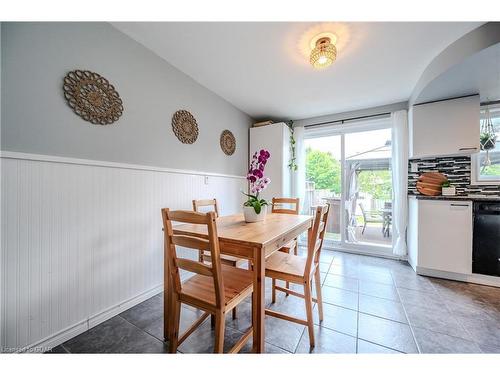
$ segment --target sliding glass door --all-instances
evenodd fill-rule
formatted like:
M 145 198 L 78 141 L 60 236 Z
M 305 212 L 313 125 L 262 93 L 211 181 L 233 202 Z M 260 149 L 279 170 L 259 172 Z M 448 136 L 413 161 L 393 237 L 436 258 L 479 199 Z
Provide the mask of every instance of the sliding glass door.
M 332 125 L 328 127 L 307 129 L 304 143 L 306 151 L 306 190 L 305 207 L 310 209 L 319 204 L 330 203 L 330 213 L 325 246 L 364 252 L 391 252 L 392 244 L 392 209 L 391 132 L 389 118 L 347 124 L 343 123 Z

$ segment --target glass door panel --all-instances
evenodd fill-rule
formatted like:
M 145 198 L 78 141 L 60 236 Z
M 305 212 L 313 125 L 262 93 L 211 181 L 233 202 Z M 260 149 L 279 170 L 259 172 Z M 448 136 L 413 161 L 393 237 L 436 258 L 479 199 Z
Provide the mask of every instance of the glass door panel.
M 327 242 L 332 242 L 339 243 L 341 240 L 341 233 L 342 179 L 342 135 L 329 136 L 309 139 L 305 139 L 306 157 L 306 192 L 304 206 L 308 213 L 313 212 L 315 206 L 327 203 L 330 203 L 330 210 L 325 238 Z
M 382 246 L 392 246 L 391 232 L 392 228 L 392 184 L 391 161 L 391 129 L 379 129 L 345 134 L 345 157 L 344 166 L 345 170 L 344 197 L 344 202 L 346 210 L 345 241 L 349 244 L 356 244 Z

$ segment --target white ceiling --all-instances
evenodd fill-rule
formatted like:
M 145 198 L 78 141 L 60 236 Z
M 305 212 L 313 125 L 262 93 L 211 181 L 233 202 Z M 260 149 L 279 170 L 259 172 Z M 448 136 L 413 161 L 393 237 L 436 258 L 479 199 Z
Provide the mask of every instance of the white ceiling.
M 424 88 L 417 98 L 417 102 L 425 102 L 464 95 L 475 94 L 479 93 L 481 102 L 500 100 L 500 44 L 496 44 L 473 55 L 454 66 L 431 82 Z
M 432 59 L 451 43 L 481 24 L 472 22 L 450 23 L 310 23 L 252 23 L 139 22 L 135 23 L 112 23 L 117 28 L 153 51 L 177 68 L 254 118 L 274 118 L 299 119 L 372 107 L 407 100 L 422 72 Z M 329 30 L 338 36 L 338 57 L 336 62 L 326 70 L 314 70 L 308 62 L 309 42 L 315 34 Z

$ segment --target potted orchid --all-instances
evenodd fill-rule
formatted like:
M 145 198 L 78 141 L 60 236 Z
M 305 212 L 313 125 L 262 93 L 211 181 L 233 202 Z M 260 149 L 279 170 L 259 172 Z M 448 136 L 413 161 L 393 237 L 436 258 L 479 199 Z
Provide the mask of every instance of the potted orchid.
M 269 178 L 264 176 L 265 165 L 270 157 L 270 153 L 266 150 L 262 150 L 254 153 L 247 176 L 247 179 L 250 184 L 250 194 L 243 193 L 249 198 L 244 204 L 244 215 L 245 221 L 250 223 L 264 220 L 266 216 L 268 202 L 264 199 L 259 199 L 259 195 L 267 186 L 270 182 Z

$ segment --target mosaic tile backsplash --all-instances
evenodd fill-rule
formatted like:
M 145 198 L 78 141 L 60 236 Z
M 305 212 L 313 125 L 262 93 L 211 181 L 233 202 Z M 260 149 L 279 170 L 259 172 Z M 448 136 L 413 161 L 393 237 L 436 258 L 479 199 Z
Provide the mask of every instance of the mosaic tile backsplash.
M 425 159 L 414 159 L 409 161 L 408 170 L 408 195 L 420 195 L 416 188 L 416 183 L 420 174 L 426 172 L 439 172 L 446 175 L 451 185 L 456 186 L 456 193 L 458 196 L 477 195 L 483 195 L 500 196 L 500 185 L 471 185 L 471 156 L 461 156 L 457 157 L 441 157 Z M 411 163 L 418 163 L 418 172 L 411 172 Z

